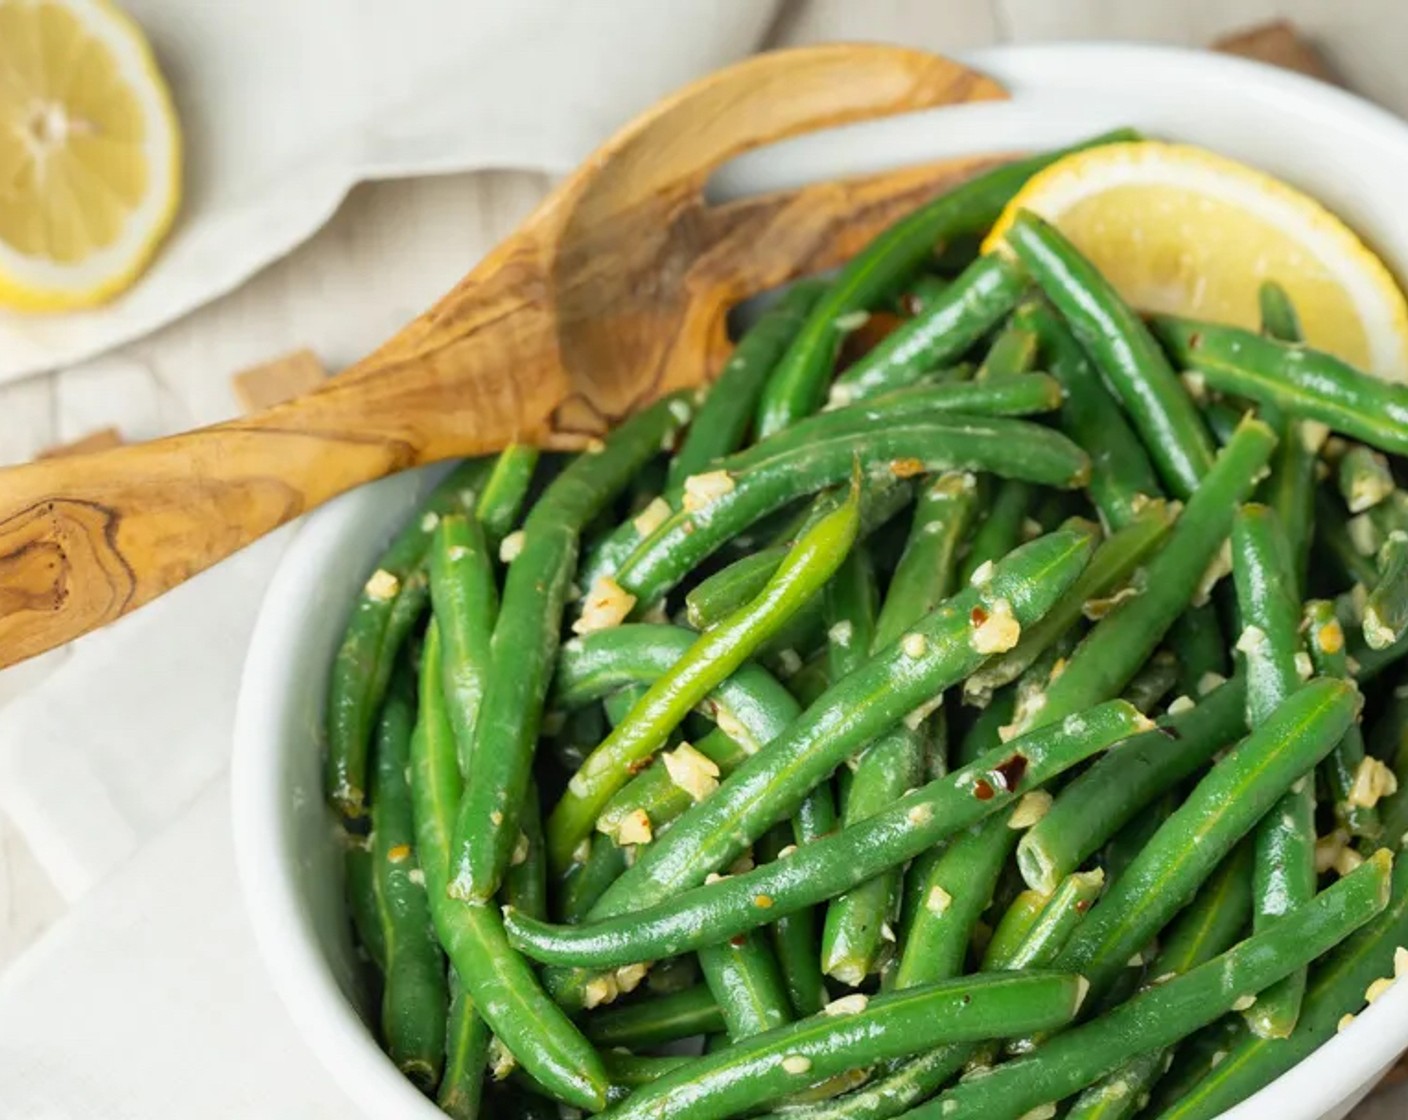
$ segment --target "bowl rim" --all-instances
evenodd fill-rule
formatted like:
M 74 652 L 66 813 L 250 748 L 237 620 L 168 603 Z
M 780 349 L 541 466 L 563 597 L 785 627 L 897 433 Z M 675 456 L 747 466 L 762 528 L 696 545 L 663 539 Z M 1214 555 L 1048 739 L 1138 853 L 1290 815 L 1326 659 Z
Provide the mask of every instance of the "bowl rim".
M 245 907 L 261 957 L 285 1008 L 311 1050 L 359 1109 L 427 1120 L 443 1115 L 393 1067 L 342 993 L 307 919 L 291 868 L 282 857 L 282 832 L 287 814 L 281 721 L 295 697 L 300 671 L 293 655 L 299 633 L 311 624 L 303 612 L 324 558 L 335 553 L 353 526 L 379 517 L 389 525 L 394 512 L 373 509 L 364 490 L 343 495 L 307 517 L 280 559 L 261 604 L 243 668 L 234 724 L 231 784 L 232 825 L 237 868 Z M 1408 160 L 1408 123 L 1351 93 L 1305 76 L 1248 60 L 1185 47 L 1138 43 L 1078 41 L 994 46 L 955 54 L 959 60 L 992 73 L 1013 86 L 1038 85 L 1072 69 L 1132 64 L 1195 72 L 1200 79 L 1234 84 L 1240 96 L 1266 96 L 1294 106 L 1312 120 L 1332 117 L 1340 130 L 1352 127 L 1366 134 L 1375 145 L 1398 145 Z M 1265 1115 L 1319 1117 L 1356 1098 L 1408 1045 L 1408 985 L 1397 985 L 1345 1029 L 1276 1080 L 1222 1115 L 1222 1120 L 1252 1120 Z

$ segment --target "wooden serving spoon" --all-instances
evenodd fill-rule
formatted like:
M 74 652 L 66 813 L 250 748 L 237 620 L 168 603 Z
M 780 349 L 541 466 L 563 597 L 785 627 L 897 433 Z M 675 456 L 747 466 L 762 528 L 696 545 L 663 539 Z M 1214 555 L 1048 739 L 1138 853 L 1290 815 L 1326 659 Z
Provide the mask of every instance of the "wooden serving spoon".
M 952 61 L 922 52 L 878 45 L 831 45 L 758 55 L 687 86 L 626 126 L 553 191 L 529 218 L 432 308 L 371 354 L 313 393 L 250 416 L 184 434 L 87 455 L 37 462 L 0 472 L 0 666 L 12 664 L 79 636 L 126 613 L 307 510 L 363 482 L 445 458 L 490 453 L 515 440 L 573 448 L 664 392 L 701 382 L 726 358 L 725 311 L 739 300 L 800 275 L 837 265 L 901 213 L 973 173 L 985 160 L 954 160 L 841 183 L 823 183 L 719 206 L 706 205 L 702 189 L 716 167 L 747 150 L 808 130 L 952 103 L 1006 97 L 999 84 Z

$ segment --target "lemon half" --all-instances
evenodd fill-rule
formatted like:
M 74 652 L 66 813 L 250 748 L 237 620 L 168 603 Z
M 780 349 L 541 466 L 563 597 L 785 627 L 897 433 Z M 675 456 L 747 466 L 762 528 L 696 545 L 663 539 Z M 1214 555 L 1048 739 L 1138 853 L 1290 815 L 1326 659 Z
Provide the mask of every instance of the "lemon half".
M 94 305 L 125 289 L 143 270 L 171 223 L 179 203 L 181 143 L 171 98 L 140 28 L 106 0 L 0 0 L 0 306 L 24 310 L 60 310 Z
M 997 246 L 1018 209 L 1030 209 L 1058 227 L 1100 269 L 1126 300 L 1141 310 L 1178 314 L 1258 328 L 1258 288 L 1263 280 L 1274 279 L 1284 286 L 1295 304 L 1308 343 L 1386 378 L 1408 382 L 1408 303 L 1389 269 L 1348 226 L 1314 199 L 1260 171 L 1197 147 L 1159 142 L 1135 142 L 1094 148 L 1065 157 L 1032 178 L 1006 208 L 983 248 Z

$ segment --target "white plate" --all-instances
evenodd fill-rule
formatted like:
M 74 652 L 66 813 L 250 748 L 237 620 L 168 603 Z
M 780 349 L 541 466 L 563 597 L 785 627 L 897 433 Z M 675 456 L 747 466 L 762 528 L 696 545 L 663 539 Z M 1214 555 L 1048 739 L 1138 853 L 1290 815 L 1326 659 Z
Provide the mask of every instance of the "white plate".
M 1369 239 L 1400 276 L 1408 275 L 1408 224 L 1402 218 L 1403 183 L 1408 182 L 1408 124 L 1351 95 L 1299 76 L 1224 56 L 1176 49 L 1116 44 L 1058 44 L 987 50 L 965 59 L 1007 84 L 1012 101 L 936 110 L 796 140 L 743 158 L 720 173 L 711 189 L 723 197 L 956 154 L 1052 147 L 1117 125 L 1132 124 L 1153 135 L 1203 144 L 1266 169 L 1321 198 Z M 235 731 L 233 791 L 237 857 L 251 922 L 274 981 L 299 1029 L 350 1098 L 381 1120 L 432 1120 L 441 1114 L 409 1085 L 382 1054 L 351 1001 L 356 988 L 332 825 L 323 808 L 320 787 L 323 700 L 328 668 L 354 595 L 431 472 L 418 472 L 367 486 L 311 515 L 275 574 L 257 623 L 244 673 Z M 1301 1065 L 1226 1115 L 1226 1120 L 1339 1120 L 1408 1044 L 1408 990 L 1400 985 Z

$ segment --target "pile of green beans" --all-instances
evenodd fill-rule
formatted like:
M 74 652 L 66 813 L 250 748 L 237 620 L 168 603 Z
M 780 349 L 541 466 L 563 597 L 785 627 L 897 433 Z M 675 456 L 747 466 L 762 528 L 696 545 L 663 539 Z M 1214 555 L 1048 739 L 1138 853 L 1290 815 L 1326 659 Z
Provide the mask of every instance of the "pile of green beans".
M 1291 300 L 1272 282 L 1258 291 L 1262 331 L 1138 314 L 1056 228 L 1022 212 L 1001 244 L 977 258 L 967 248 L 1049 154 L 989 171 L 900 221 L 832 278 L 800 280 L 755 321 L 707 394 L 662 398 L 575 457 L 519 447 L 453 468 L 424 498 L 368 574 L 329 672 L 325 798 L 345 840 L 345 896 L 372 1029 L 408 1082 L 460 1120 L 597 1113 L 612 1120 L 863 1120 L 1212 1118 L 1307 1056 L 1407 965 L 1408 864 L 1391 858 L 1408 833 L 1408 496 L 1396 487 L 1408 452 L 1408 393 L 1305 346 Z

